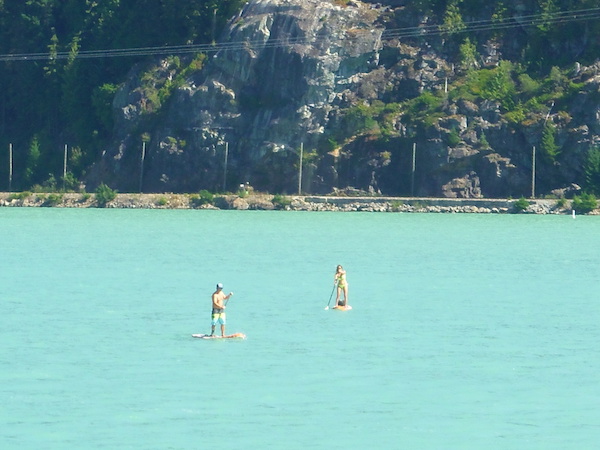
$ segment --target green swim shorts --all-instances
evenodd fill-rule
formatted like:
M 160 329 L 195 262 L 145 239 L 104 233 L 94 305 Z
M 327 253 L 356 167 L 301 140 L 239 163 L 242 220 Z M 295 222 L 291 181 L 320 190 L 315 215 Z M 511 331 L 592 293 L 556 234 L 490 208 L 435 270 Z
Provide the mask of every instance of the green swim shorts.
M 216 325 L 217 323 L 223 325 L 227 324 L 226 323 L 226 314 L 223 312 L 219 313 L 214 313 L 212 314 L 212 318 L 211 325 Z

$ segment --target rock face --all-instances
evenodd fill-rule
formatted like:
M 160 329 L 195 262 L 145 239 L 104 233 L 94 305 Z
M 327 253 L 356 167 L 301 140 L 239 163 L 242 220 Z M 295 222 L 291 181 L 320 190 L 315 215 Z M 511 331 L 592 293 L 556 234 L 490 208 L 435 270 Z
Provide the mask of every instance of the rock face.
M 241 182 L 250 181 L 255 187 L 272 192 L 293 191 L 298 184 L 298 163 L 301 146 L 309 154 L 317 147 L 333 111 L 347 103 L 362 79 L 377 66 L 382 28 L 376 25 L 377 11 L 364 4 L 344 7 L 328 2 L 313 0 L 264 0 L 249 2 L 244 10 L 232 22 L 216 53 L 212 53 L 204 69 L 194 74 L 175 92 L 161 121 L 149 130 L 151 136 L 144 167 L 143 189 L 149 191 L 185 191 L 233 189 Z M 134 72 L 115 100 L 117 140 L 93 171 L 90 182 L 105 180 L 122 190 L 136 190 L 137 180 L 131 173 L 139 173 L 141 141 L 135 135 L 143 121 L 140 114 L 144 98 L 139 88 L 138 73 Z M 303 168 L 303 190 L 329 191 L 337 183 L 332 155 L 317 162 L 328 167 L 322 170 L 307 158 Z
M 363 105 L 399 103 L 425 92 L 444 90 L 456 75 L 453 64 L 423 40 L 417 45 L 385 37 L 386 23 L 392 15 L 414 25 L 427 19 L 410 16 L 400 2 L 389 2 L 384 6 L 355 1 L 345 2 L 306 0 L 251 0 L 230 25 L 201 68 L 191 73 L 156 112 L 142 82 L 149 68 L 136 67 L 115 98 L 115 139 L 87 178 L 89 188 L 103 182 L 120 191 L 170 192 L 235 191 L 240 184 L 248 182 L 258 190 L 286 194 L 301 191 L 321 195 L 348 186 L 386 195 L 443 196 L 457 198 L 528 196 L 532 188 L 532 148 L 537 144 L 541 131 L 539 124 L 517 130 L 502 119 L 498 103 L 445 100 L 444 116 L 422 131 L 413 124 L 403 122 L 401 113 L 391 118 L 393 134 L 385 139 L 375 139 L 368 133 L 352 136 L 342 134 L 351 108 L 358 113 Z M 590 144 L 600 142 L 600 110 L 589 93 L 598 92 L 600 67 L 578 69 L 578 76 L 588 84 L 571 108 L 574 116 L 568 123 L 550 112 L 547 118 L 557 125 L 557 142 L 575 149 L 556 172 L 539 175 L 539 192 L 567 187 L 581 176 L 582 161 Z M 178 74 L 166 59 L 153 66 L 157 89 Z M 486 58 L 494 62 L 497 49 L 492 46 Z M 142 154 L 142 134 L 147 142 Z

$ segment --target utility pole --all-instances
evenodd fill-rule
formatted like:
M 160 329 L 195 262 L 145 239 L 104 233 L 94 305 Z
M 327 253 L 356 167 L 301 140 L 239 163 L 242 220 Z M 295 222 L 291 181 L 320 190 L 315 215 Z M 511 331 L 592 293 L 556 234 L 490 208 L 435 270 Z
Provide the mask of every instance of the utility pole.
M 299 168 L 298 187 L 298 195 L 301 195 L 302 178 L 302 174 L 303 154 L 303 143 L 302 141 L 300 146 L 299 163 Z
M 413 143 L 412 154 L 412 158 L 411 179 L 411 196 L 415 197 L 414 196 L 414 183 L 415 179 L 416 161 L 416 143 Z
M 224 166 L 223 183 L 223 192 L 226 192 L 227 171 L 228 159 L 228 141 L 226 141 L 225 144 Z
M 9 146 L 9 184 L 8 188 L 9 192 L 12 192 L 12 187 L 13 167 L 13 150 L 12 143 L 10 143 Z
M 532 169 L 531 190 L 531 198 L 535 198 L 535 181 L 536 161 L 536 149 L 534 145 L 532 148 Z

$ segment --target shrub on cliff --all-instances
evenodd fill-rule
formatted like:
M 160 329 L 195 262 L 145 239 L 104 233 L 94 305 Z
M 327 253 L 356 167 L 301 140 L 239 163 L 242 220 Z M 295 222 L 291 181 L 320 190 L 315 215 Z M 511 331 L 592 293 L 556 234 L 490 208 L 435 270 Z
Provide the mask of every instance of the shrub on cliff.
M 46 207 L 50 207 L 58 205 L 62 200 L 63 198 L 63 194 L 55 193 L 50 193 L 47 198 L 45 198 L 42 204 L 42 206 Z
M 107 203 L 115 199 L 117 192 L 113 190 L 108 186 L 103 183 L 98 186 L 95 193 L 96 203 L 101 207 L 105 207 Z
M 282 195 L 277 194 L 273 196 L 272 203 L 273 204 L 275 208 L 280 210 L 285 209 L 291 204 L 291 200 L 288 198 Z
M 584 193 L 579 196 L 576 196 L 573 198 L 572 207 L 576 212 L 583 214 L 589 213 L 593 210 L 598 208 L 598 203 L 596 197 L 592 194 L 588 193 Z
M 197 207 L 208 204 L 213 205 L 214 203 L 214 194 L 206 190 L 202 190 L 198 193 L 190 197 L 190 201 L 193 206 Z
M 518 213 L 523 212 L 529 207 L 529 202 L 523 197 L 522 197 L 516 201 L 513 205 L 514 210 Z

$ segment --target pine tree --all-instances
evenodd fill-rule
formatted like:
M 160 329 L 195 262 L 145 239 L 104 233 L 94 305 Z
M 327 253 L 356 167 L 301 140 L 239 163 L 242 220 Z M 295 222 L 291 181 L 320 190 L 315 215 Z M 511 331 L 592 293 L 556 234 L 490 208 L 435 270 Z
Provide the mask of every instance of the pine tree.
M 34 135 L 29 146 L 27 160 L 27 164 L 25 172 L 25 177 L 26 183 L 30 186 L 37 182 L 37 174 L 39 170 L 39 166 L 41 157 L 41 150 L 39 140 L 37 136 L 38 135 Z
M 596 194 L 600 194 L 600 148 L 595 146 L 590 149 L 587 156 L 587 160 L 584 168 L 585 178 L 585 187 L 587 191 Z
M 551 122 L 546 122 L 542 131 L 541 147 L 543 154 L 547 159 L 551 163 L 555 163 L 560 152 L 559 148 L 555 141 L 555 136 L 556 130 L 554 126 Z
M 478 55 L 475 43 L 471 42 L 471 40 L 467 37 L 459 47 L 460 57 L 460 64 L 461 68 L 465 70 L 469 70 L 474 69 L 478 67 Z

